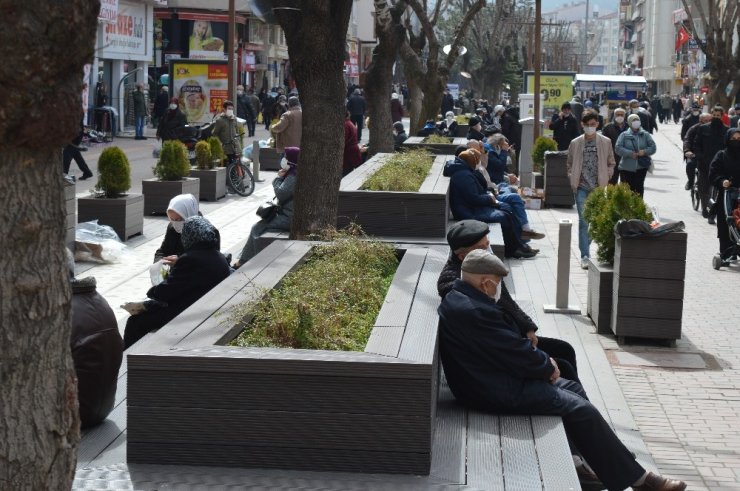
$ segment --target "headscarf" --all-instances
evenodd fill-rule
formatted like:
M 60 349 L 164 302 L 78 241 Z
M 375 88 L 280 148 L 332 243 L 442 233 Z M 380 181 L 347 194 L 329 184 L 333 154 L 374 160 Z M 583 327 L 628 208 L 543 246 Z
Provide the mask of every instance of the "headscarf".
M 220 235 L 218 231 L 206 218 L 196 215 L 185 220 L 181 236 L 181 240 L 185 251 L 196 248 L 201 249 L 214 249 L 218 250 L 220 247 Z
M 463 160 L 469 167 L 474 168 L 477 166 L 480 160 L 480 152 L 474 149 L 468 149 L 460 154 L 459 158 Z
M 725 137 L 726 153 L 728 156 L 735 160 L 740 160 L 740 151 L 734 149 L 729 143 L 732 136 L 736 133 L 740 132 L 740 128 L 730 128 L 727 132 Z
M 285 176 L 292 175 L 297 175 L 297 166 L 299 161 L 300 153 L 300 148 L 296 147 L 285 147 L 285 157 L 289 165 L 289 169 Z
M 167 210 L 168 211 L 172 210 L 182 217 L 183 221 L 198 214 L 199 208 L 198 201 L 193 194 L 182 194 L 176 196 L 170 200 Z
M 448 128 L 449 128 L 451 124 L 455 121 L 455 116 L 453 112 L 452 111 L 448 111 L 445 115 L 446 120 L 446 124 Z

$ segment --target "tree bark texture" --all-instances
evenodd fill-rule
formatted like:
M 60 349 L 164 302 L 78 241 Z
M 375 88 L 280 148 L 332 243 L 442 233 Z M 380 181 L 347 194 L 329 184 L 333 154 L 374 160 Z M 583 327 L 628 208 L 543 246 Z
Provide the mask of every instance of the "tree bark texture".
M 404 29 L 401 23 L 401 16 L 405 9 L 405 2 L 400 2 L 393 6 L 389 5 L 386 0 L 375 0 L 375 27 L 378 43 L 374 49 L 371 63 L 366 71 L 365 84 L 365 90 L 371 122 L 369 144 L 369 151 L 370 156 L 380 152 L 394 152 L 390 103 L 391 88 L 393 75 L 393 66 L 404 38 Z
M 296 188 L 294 196 L 295 204 L 291 228 L 291 238 L 301 239 L 335 226 L 344 144 L 344 130 L 346 86 L 343 73 L 347 29 L 353 3 L 344 1 L 338 2 L 329 2 L 318 0 L 304 0 L 300 2 L 301 11 L 279 9 L 274 11 L 281 26 L 285 32 L 292 72 L 295 78 L 302 105 L 302 128 L 301 151 Z
M 82 65 L 91 63 L 99 2 L 86 0 L 24 2 L 20 0 L 0 0 L 0 12 L 7 25 L 0 32 L 0 45 L 14 47 L 6 51 L 0 74 L 5 90 L 0 102 L 0 167 L 3 177 L 0 181 L 0 270 L 2 274 L 0 287 L 0 489 L 25 490 L 70 489 L 74 475 L 79 432 L 76 380 L 70 353 L 70 299 L 69 274 L 64 251 L 65 215 L 62 179 L 61 148 L 77 134 L 82 116 Z

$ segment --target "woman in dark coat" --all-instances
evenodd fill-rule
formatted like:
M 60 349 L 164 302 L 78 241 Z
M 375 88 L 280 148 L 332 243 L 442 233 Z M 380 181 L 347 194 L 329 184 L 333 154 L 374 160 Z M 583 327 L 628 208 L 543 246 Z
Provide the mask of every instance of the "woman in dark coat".
M 167 209 L 167 215 L 170 221 L 167 227 L 164 239 L 154 256 L 154 262 L 161 260 L 166 264 L 172 265 L 176 262 L 178 257 L 184 253 L 184 249 L 181 239 L 181 235 L 185 220 L 192 216 L 200 215 L 198 201 L 193 194 L 182 194 L 171 199 Z
M 398 94 L 394 92 L 391 95 L 391 111 L 392 123 L 398 122 L 402 121 L 403 115 L 403 108 L 400 102 Z
M 156 137 L 163 141 L 179 139 L 181 130 L 187 123 L 187 119 L 183 112 L 179 108 L 179 102 L 177 97 L 172 97 L 170 101 L 167 111 L 161 119 L 157 128 Z
M 740 187 L 740 129 L 734 128 L 727 131 L 725 139 L 725 149 L 717 152 L 710 165 L 709 174 L 709 181 L 718 191 L 717 202 L 717 215 L 716 219 L 717 235 L 719 239 L 720 252 L 723 262 L 728 259 L 732 250 L 732 243 L 730 239 L 724 204 L 724 194 L 727 187 Z
M 163 282 L 151 288 L 147 293 L 148 300 L 144 302 L 127 303 L 123 306 L 131 315 L 127 322 L 124 333 L 124 344 L 127 349 L 148 333 L 162 327 L 189 307 L 229 275 L 231 271 L 227 259 L 219 252 L 220 244 L 218 231 L 206 218 L 195 216 L 187 219 L 184 224 L 182 234 L 182 241 L 185 252 L 176 262 Z
M 344 133 L 345 141 L 342 168 L 342 176 L 345 176 L 362 164 L 362 152 L 359 146 L 357 128 L 351 120 L 350 117 L 350 113 L 346 111 L 344 126 Z

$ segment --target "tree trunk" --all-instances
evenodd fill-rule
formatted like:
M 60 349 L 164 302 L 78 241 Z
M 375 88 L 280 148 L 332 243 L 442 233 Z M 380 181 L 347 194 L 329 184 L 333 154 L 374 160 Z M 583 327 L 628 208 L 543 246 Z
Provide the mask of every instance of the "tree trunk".
M 336 226 L 338 196 L 344 145 L 344 126 L 346 86 L 343 71 L 347 29 L 353 2 L 328 2 L 317 0 L 302 0 L 300 12 L 289 10 L 275 10 L 276 16 L 285 33 L 289 54 L 291 67 L 302 102 L 302 134 L 300 162 L 298 166 L 298 177 L 294 195 L 295 205 L 291 228 L 291 238 L 304 239 L 313 234 Z
M 423 125 L 419 126 L 419 121 L 422 109 L 423 93 L 421 88 L 417 84 L 413 78 L 410 77 L 406 79 L 409 92 L 409 107 L 410 127 L 409 136 L 415 136 Z
M 61 148 L 77 134 L 82 116 L 81 98 L 83 65 L 92 61 L 99 2 L 86 0 L 23 2 L 19 0 L 0 0 L 0 10 L 13 25 L 0 31 L 0 45 L 14 47 L 6 51 L 0 77 L 6 90 L 0 102 L 0 168 L 4 177 L 0 182 L 0 250 L 0 270 L 4 274 L 0 286 L 0 488 L 13 490 L 70 489 L 74 475 L 79 431 L 76 380 L 70 353 L 70 298 L 69 273 L 64 252 L 65 218 L 61 165 Z
M 390 108 L 393 67 L 403 40 L 404 30 L 400 20 L 402 9 L 390 9 L 385 1 L 376 2 L 375 26 L 379 44 L 374 48 L 372 61 L 365 73 L 365 90 L 371 121 L 369 144 L 369 156 L 381 152 L 394 152 L 394 143 L 392 131 L 392 118 Z
M 444 89 L 446 85 L 448 77 L 442 73 L 442 69 L 436 69 L 432 71 L 430 69 L 430 78 L 423 88 L 424 97 L 422 103 L 421 112 L 419 117 L 418 124 L 423 127 L 427 120 L 436 120 L 441 110 L 441 105 Z

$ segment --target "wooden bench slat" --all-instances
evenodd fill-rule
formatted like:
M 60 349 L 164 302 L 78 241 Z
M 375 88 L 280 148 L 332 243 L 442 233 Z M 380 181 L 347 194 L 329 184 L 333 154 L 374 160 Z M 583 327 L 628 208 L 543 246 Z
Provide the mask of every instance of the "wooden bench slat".
M 468 411 L 467 432 L 467 484 L 473 486 L 492 491 L 503 491 L 505 487 L 501 445 L 500 422 L 497 415 L 483 413 L 475 411 Z
M 507 489 L 514 489 L 531 490 L 542 489 L 542 482 L 532 430 L 531 420 L 530 416 L 516 416 L 500 415 L 501 448 L 504 478 Z
M 431 472 L 433 476 L 454 484 L 466 484 L 466 447 L 467 440 L 466 411 L 455 399 L 445 380 L 440 382 L 433 444 Z
M 550 491 L 575 491 L 580 489 L 578 477 L 569 452 L 563 452 L 563 448 L 568 448 L 568 441 L 561 418 L 557 416 L 535 416 L 531 417 L 533 434 L 536 441 L 536 448 L 544 489 Z

